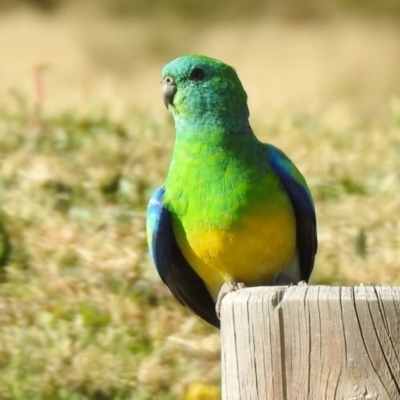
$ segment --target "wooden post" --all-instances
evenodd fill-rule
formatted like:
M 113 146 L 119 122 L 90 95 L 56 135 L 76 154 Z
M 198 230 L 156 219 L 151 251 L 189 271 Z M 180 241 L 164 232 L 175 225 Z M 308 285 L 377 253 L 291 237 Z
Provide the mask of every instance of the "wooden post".
M 221 314 L 222 370 L 222 400 L 400 400 L 400 287 L 378 286 L 339 287 L 305 286 L 247 288 L 227 295 L 222 301 Z

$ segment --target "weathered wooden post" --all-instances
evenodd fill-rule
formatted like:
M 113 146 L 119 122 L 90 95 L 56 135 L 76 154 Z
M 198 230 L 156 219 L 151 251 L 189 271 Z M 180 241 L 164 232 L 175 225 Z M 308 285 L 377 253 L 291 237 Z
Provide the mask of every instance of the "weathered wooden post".
M 228 295 L 223 299 L 221 313 L 222 368 L 222 400 L 400 400 L 400 287 L 380 286 L 338 287 L 304 285 L 287 287 L 263 287 L 243 289 Z

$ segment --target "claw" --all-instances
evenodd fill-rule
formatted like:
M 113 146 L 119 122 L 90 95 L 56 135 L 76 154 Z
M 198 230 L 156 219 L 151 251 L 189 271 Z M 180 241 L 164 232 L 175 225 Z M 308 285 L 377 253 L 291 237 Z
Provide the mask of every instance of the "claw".
M 221 309 L 222 301 L 225 296 L 230 293 L 247 287 L 246 286 L 245 284 L 240 282 L 227 282 L 222 285 L 222 286 L 219 292 L 216 303 L 215 307 L 217 316 L 220 320 L 220 313 Z

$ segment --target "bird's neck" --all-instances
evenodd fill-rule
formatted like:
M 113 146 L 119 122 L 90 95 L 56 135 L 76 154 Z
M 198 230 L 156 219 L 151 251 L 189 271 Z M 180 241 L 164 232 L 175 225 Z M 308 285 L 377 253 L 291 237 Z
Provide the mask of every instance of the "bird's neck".
M 175 115 L 176 136 L 175 141 L 173 158 L 186 153 L 186 157 L 200 157 L 205 164 L 207 156 L 220 152 L 231 152 L 235 153 L 242 150 L 240 146 L 245 146 L 249 148 L 259 143 L 252 130 L 247 118 L 234 119 L 230 122 L 226 120 L 219 120 L 218 116 L 214 115 L 212 123 L 208 120 L 206 124 L 203 119 L 197 119 L 193 121 L 185 119 L 181 119 Z
M 175 167 L 179 168 L 179 173 L 193 169 L 196 169 L 196 175 L 200 173 L 216 173 L 222 169 L 226 169 L 225 163 L 229 160 L 235 159 L 238 163 L 242 162 L 247 165 L 252 159 L 254 154 L 259 148 L 260 143 L 251 130 L 249 125 L 242 132 L 229 131 L 229 133 L 222 128 L 217 127 L 213 128 L 181 131 L 177 129 L 175 142 L 170 170 L 170 174 L 176 172 Z
M 244 135 L 247 133 L 252 133 L 247 112 L 228 113 L 228 109 L 225 113 L 212 112 L 208 110 L 204 110 L 201 114 L 199 110 L 192 111 L 192 115 L 188 116 L 187 113 L 179 113 L 175 110 L 172 110 L 175 122 L 176 133 L 178 138 L 181 136 L 187 136 L 195 134 L 211 135 L 216 138 L 218 137 L 223 138 L 226 136 L 235 135 Z

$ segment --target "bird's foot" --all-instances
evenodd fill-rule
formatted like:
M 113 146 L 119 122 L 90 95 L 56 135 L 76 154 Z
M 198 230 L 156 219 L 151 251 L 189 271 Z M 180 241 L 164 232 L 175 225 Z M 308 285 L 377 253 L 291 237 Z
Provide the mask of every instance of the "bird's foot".
M 300 286 L 306 286 L 309 284 L 304 280 L 302 280 L 298 282 L 297 285 Z
M 222 302 L 223 298 L 229 293 L 236 291 L 240 289 L 246 288 L 245 284 L 240 282 L 227 282 L 225 283 L 224 283 L 219 292 L 215 307 L 217 316 L 220 320 L 220 314 Z

